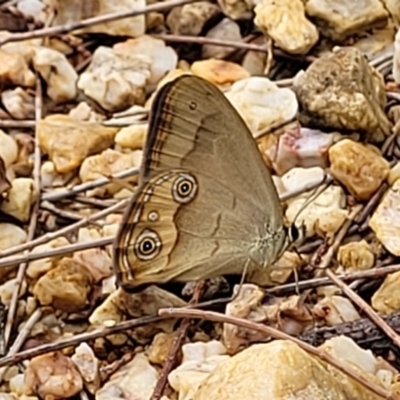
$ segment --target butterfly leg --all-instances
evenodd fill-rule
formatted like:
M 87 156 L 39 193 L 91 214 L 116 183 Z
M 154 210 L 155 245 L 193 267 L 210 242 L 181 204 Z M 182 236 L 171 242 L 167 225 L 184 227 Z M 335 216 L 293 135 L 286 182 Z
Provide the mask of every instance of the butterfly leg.
M 238 296 L 240 293 L 246 277 L 251 260 L 249 259 L 247 259 L 246 264 L 245 264 L 241 278 L 238 289 L 235 291 L 234 292 L 230 299 L 230 302 L 234 301 Z

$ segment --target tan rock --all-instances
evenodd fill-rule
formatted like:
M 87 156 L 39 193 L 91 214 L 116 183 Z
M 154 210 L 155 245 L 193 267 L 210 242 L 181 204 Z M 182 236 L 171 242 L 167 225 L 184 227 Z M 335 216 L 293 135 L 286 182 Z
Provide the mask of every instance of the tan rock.
M 21 0 L 16 4 L 16 8 L 26 16 L 31 16 L 36 21 L 41 21 L 44 25 L 47 19 L 48 21 L 50 10 L 47 9 L 46 5 L 39 0 Z
M 379 288 L 372 297 L 371 302 L 373 308 L 378 312 L 384 314 L 389 314 L 400 311 L 400 294 L 398 289 L 400 282 L 400 272 L 396 272 L 386 276 L 383 282 Z
M 27 237 L 27 233 L 22 229 L 15 225 L 8 223 L 0 223 L 0 250 L 8 250 L 11 248 L 26 242 Z
M 63 256 L 58 256 L 54 257 L 50 257 L 32 261 L 28 264 L 27 271 L 27 276 L 32 279 L 36 279 L 56 266 Z M 30 251 L 34 254 L 45 252 L 54 249 L 70 245 L 70 242 L 66 238 L 61 236 L 46 243 L 35 247 Z
M 136 39 L 130 39 L 124 42 L 117 43 L 113 47 L 115 54 L 129 57 L 133 54 L 139 54 L 142 56 L 147 56 L 151 59 L 150 70 L 149 84 L 156 85 L 167 73 L 176 68 L 178 60 L 178 57 L 175 51 L 172 47 L 166 46 L 165 42 L 147 35 L 144 35 Z
M 253 284 L 249 284 L 245 283 L 240 289 L 236 298 L 227 304 L 226 309 L 226 315 L 237 318 L 241 318 L 258 323 L 262 323 L 266 321 L 268 317 L 266 310 L 261 304 L 262 300 L 264 297 L 264 291 L 259 287 Z M 228 354 L 234 354 L 241 348 L 252 342 L 260 341 L 266 338 L 266 335 L 260 332 L 253 331 L 231 324 L 224 324 L 223 327 L 222 339 Z M 239 289 L 235 286 L 235 293 Z
M 83 101 L 78 103 L 78 105 L 74 108 L 72 108 L 68 114 L 71 118 L 83 121 L 94 122 L 103 122 L 106 118 L 105 116 L 98 113 L 93 110 L 86 102 Z
M 33 59 L 33 64 L 36 70 L 46 83 L 46 88 L 47 94 L 56 104 L 73 100 L 77 94 L 77 89 L 76 84 L 78 79 L 78 75 L 72 65 L 70 64 L 65 55 L 57 51 L 45 47 L 41 47 L 36 50 L 36 53 Z
M 65 399 L 73 396 L 79 393 L 83 387 L 82 379 L 78 371 L 70 358 L 58 351 L 34 357 L 30 362 L 25 372 L 25 384 L 31 394 L 37 394 L 42 398 Z
M 398 0 L 382 0 L 383 3 L 386 9 L 389 13 L 396 25 L 399 26 L 400 22 L 400 1 Z
M 200 1 L 198 2 L 173 8 L 169 13 L 166 20 L 167 25 L 173 34 L 180 35 L 196 36 L 200 34 L 206 22 L 220 13 L 219 7 L 217 5 L 207 1 Z
M 243 58 L 242 62 L 242 66 L 249 72 L 251 76 L 257 76 L 264 75 L 267 67 L 268 58 L 268 54 L 263 52 L 257 51 L 247 51 Z M 262 35 L 248 42 L 252 44 L 261 45 L 265 44 L 265 39 Z
M 199 76 L 209 81 L 218 86 L 227 85 L 242 79 L 249 78 L 249 74 L 244 68 L 239 65 L 235 63 L 223 60 L 209 59 L 211 60 L 206 60 L 198 61 L 194 62 L 191 66 L 191 72 L 195 75 Z
M 179 399 L 187 400 L 192 399 L 198 388 L 219 364 L 229 359 L 223 344 L 213 339 L 207 343 L 199 342 L 189 343 L 182 346 L 183 359 L 181 364 L 168 375 L 168 382 L 173 389 L 179 393 Z
M 317 43 L 319 36 L 318 31 L 314 25 L 306 18 L 304 3 L 300 0 L 280 0 L 279 2 L 272 0 L 263 0 L 256 5 L 254 10 L 256 15 L 254 22 L 258 27 L 267 37 L 271 37 L 277 45 L 279 47 L 291 54 L 305 54 Z
M 84 19 L 117 12 L 140 10 L 146 6 L 145 0 L 116 0 L 111 2 L 106 0 L 89 0 L 77 8 L 77 3 L 72 0 L 51 0 L 50 4 L 57 13 L 53 22 L 54 25 L 62 25 L 80 21 Z M 125 18 L 110 22 L 97 24 L 75 32 L 86 33 L 104 33 L 113 36 L 120 36 L 137 37 L 143 35 L 145 31 L 145 16 L 143 14 L 133 17 Z
M 2 202 L 0 206 L 1 210 L 23 222 L 27 222 L 30 218 L 31 206 L 35 202 L 37 195 L 33 179 L 29 178 L 17 178 L 11 181 L 12 186 L 9 190 L 6 198 Z
M 303 126 L 314 127 L 327 130 L 338 130 L 355 131 L 366 134 L 369 141 L 380 142 L 390 133 L 391 125 L 385 113 L 386 98 L 384 82 L 382 76 L 373 69 L 359 50 L 351 47 L 335 48 L 327 57 L 321 58 L 312 63 L 306 71 L 297 75 L 294 81 L 294 87 L 300 106 L 299 119 Z
M 110 326 L 127 318 L 136 318 L 144 316 L 155 315 L 160 308 L 177 307 L 182 307 L 187 304 L 178 297 L 153 285 L 140 292 L 132 294 L 125 291 L 119 288 L 108 296 L 106 300 L 94 310 L 88 321 L 95 327 Z M 128 340 L 127 336 L 128 334 L 137 341 L 146 343 L 157 333 L 161 331 L 168 333 L 172 332 L 176 323 L 176 319 L 167 319 L 156 323 L 147 325 L 136 329 L 131 332 L 126 332 L 107 336 L 107 340 L 117 347 L 123 344 Z M 96 341 L 96 345 L 101 346 L 101 340 Z
M 17 53 L 11 53 L 4 50 L 0 48 L 0 57 L 1 61 L 0 66 L 0 81 L 4 87 L 4 85 L 11 84 L 17 86 L 30 87 L 34 87 L 35 83 L 35 77 L 34 73 L 30 70 L 26 61 L 23 56 Z
M 387 182 L 392 186 L 395 182 L 397 180 L 400 178 L 400 162 L 397 162 L 391 169 L 387 178 Z
M 100 248 L 93 248 L 73 253 L 73 260 L 80 264 L 84 265 L 96 283 L 112 275 L 114 271 L 111 257 L 107 253 L 106 251 Z M 78 234 L 77 243 L 86 243 L 101 238 L 101 236 L 97 230 L 93 229 L 89 230 L 88 228 L 79 228 Z
M 140 165 L 142 152 L 140 151 L 124 154 L 111 149 L 108 149 L 98 155 L 90 156 L 84 160 L 79 171 L 79 175 L 82 182 L 87 182 L 95 180 L 105 176 L 109 176 L 118 172 Z M 94 190 L 90 192 L 90 196 L 102 196 L 116 193 L 118 191 L 122 189 L 121 184 L 117 183 L 110 183 Z M 127 180 L 129 182 L 137 181 L 137 176 L 135 176 Z
M 222 10 L 225 15 L 234 20 L 251 20 L 253 17 L 253 10 L 256 3 L 252 0 L 219 0 L 218 3 Z
M 41 305 L 51 305 L 54 309 L 69 312 L 74 312 L 81 311 L 86 305 L 88 300 L 88 296 L 91 290 L 92 278 L 85 266 L 79 264 L 70 258 L 63 258 L 54 269 L 50 270 L 37 281 L 32 292 Z
M 259 77 L 246 78 L 234 83 L 229 90 L 225 93 L 227 97 L 247 124 L 251 132 L 255 135 L 261 131 L 273 125 L 282 123 L 290 120 L 295 117 L 298 109 L 298 105 L 296 97 L 293 91 L 287 88 L 280 88 L 273 82 L 267 78 Z
M 203 383 L 194 395 L 193 400 L 223 399 L 228 400 L 279 400 L 288 399 L 299 400 L 303 399 L 326 400 L 328 392 L 331 399 L 340 400 L 351 399 L 378 400 L 378 396 L 356 382 L 348 376 L 307 353 L 295 344 L 289 341 L 276 340 L 270 343 L 254 345 L 218 365 Z M 344 337 L 334 348 L 337 352 L 337 347 L 343 346 L 346 354 L 340 356 L 347 356 L 349 366 L 358 370 L 369 380 L 379 384 L 378 378 L 367 369 L 365 354 L 373 359 L 372 353 L 359 349 L 356 345 L 344 347 L 343 342 L 352 341 Z M 360 356 L 356 359 L 354 348 L 358 350 Z M 327 351 L 335 352 L 327 346 Z
M 400 29 L 399 29 L 396 34 L 394 44 L 393 66 L 393 73 L 394 79 L 396 83 L 400 83 Z
M 115 143 L 123 148 L 128 148 L 132 150 L 143 149 L 147 134 L 148 126 L 147 122 L 142 124 L 134 124 L 127 127 L 121 128 L 119 132 L 115 135 Z
M 154 338 L 152 342 L 147 351 L 147 355 L 150 362 L 154 364 L 162 365 L 166 362 L 173 345 L 175 342 L 177 337 L 176 332 L 169 333 L 159 332 Z
M 369 222 L 369 226 L 374 232 L 377 238 L 388 251 L 396 256 L 400 256 L 400 180 L 396 180 L 392 187 L 387 191 L 371 218 Z
M 306 4 L 306 11 L 308 15 L 314 19 L 322 35 L 337 41 L 342 41 L 353 34 L 360 33 L 375 28 L 381 28 L 385 26 L 388 20 L 388 14 L 380 0 L 360 0 L 356 2 L 344 2 L 341 0 L 309 0 Z
M 393 43 L 395 39 L 396 29 L 393 23 L 389 22 L 385 28 L 381 29 L 376 29 L 369 31 L 365 33 L 357 40 L 351 45 L 360 50 L 367 58 L 369 61 L 373 58 L 381 56 L 388 53 L 392 51 Z
M 354 272 L 366 270 L 372 268 L 374 265 L 375 260 L 375 256 L 369 244 L 364 240 L 357 242 L 351 242 L 341 246 L 339 248 L 337 257 L 340 264 L 346 272 Z
M 42 152 L 49 155 L 50 159 L 54 162 L 57 172 L 62 173 L 66 173 L 72 171 L 80 166 L 83 160 L 88 156 L 106 149 L 111 146 L 118 128 L 105 127 L 96 123 L 87 123 L 73 119 L 65 115 L 54 114 L 38 122 L 37 133 L 39 142 Z
M 17 282 L 16 277 L 15 279 L 11 279 L 7 281 L 0 286 L 0 297 L 1 301 L 4 305 L 8 307 L 13 296 L 13 294 L 17 287 Z M 19 291 L 18 298 L 23 298 L 26 294 L 27 289 L 27 285 L 26 280 L 23 280 L 21 285 L 19 287 Z
M 325 324 L 329 326 L 333 326 L 337 324 L 359 320 L 361 317 L 354 306 L 350 300 L 344 297 L 336 295 L 332 295 L 330 296 L 326 296 L 320 300 L 318 302 L 313 308 L 312 312 L 314 317 L 324 318 Z
M 81 375 L 86 388 L 91 394 L 95 394 L 99 388 L 101 383 L 100 380 L 99 365 L 99 361 L 94 354 L 92 349 L 85 341 L 75 348 L 75 353 L 71 357 L 71 361 L 74 363 Z
M 105 109 L 113 112 L 123 110 L 135 104 L 143 104 L 145 99 L 146 87 L 151 76 L 150 70 L 152 64 L 150 56 L 134 53 L 118 53 L 114 50 L 108 47 L 100 46 L 95 51 L 93 55 L 92 61 L 84 73 L 81 74 L 78 81 L 78 88 L 82 90 L 88 97 L 94 100 L 98 103 Z
M 1 99 L 3 104 L 7 111 L 13 118 L 18 119 L 34 119 L 35 115 L 34 102 L 34 97 L 26 91 L 20 87 L 14 89 L 6 90 L 2 91 L 1 95 Z
M 12 41 L 1 46 L 1 48 L 10 54 L 15 54 L 23 57 L 28 65 L 31 63 L 36 51 L 37 47 L 39 47 L 42 42 L 42 38 L 36 39 L 31 39 L 20 41 L 13 42 Z M 0 31 L 0 37 L 2 40 L 13 33 L 5 31 Z
M 62 174 L 58 173 L 54 164 L 52 161 L 44 161 L 41 166 L 41 185 L 45 188 L 52 187 L 52 188 L 65 186 L 70 181 L 73 176 L 73 172 Z
M 157 371 L 149 362 L 143 353 L 139 353 L 129 362 L 121 367 L 116 373 L 112 374 L 108 381 L 96 392 L 96 400 L 110 400 L 117 393 L 120 398 L 131 398 L 137 400 L 146 400 L 150 398 L 159 378 Z
M 348 139 L 344 139 L 333 145 L 329 150 L 330 170 L 335 179 L 342 183 L 357 200 L 369 200 L 389 174 L 390 168 L 389 163 L 381 156 L 379 152 L 357 142 Z
M 292 275 L 294 271 L 299 269 L 303 263 L 303 261 L 297 253 L 293 252 L 285 251 L 281 257 L 270 268 L 256 269 L 250 273 L 246 277 L 246 281 L 257 284 L 262 287 L 269 286 L 275 286 L 279 284 L 283 284 L 287 282 Z
M 16 142 L 14 138 L 6 133 L 0 129 L 0 156 L 3 160 L 6 168 L 12 164 L 17 161 L 18 155 L 18 147 Z

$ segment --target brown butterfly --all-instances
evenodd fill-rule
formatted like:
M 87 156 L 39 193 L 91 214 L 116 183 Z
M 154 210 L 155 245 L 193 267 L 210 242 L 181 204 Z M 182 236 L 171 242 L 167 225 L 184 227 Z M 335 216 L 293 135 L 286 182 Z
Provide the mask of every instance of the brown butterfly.
M 300 234 L 296 227 L 286 228 L 283 222 L 283 214 L 277 193 L 269 171 L 247 126 L 221 91 L 209 82 L 196 76 L 184 75 L 165 85 L 157 92 L 151 111 L 149 129 L 143 157 L 138 188 L 127 207 L 114 244 L 114 263 L 118 282 L 124 289 L 131 290 L 152 283 L 165 283 L 169 281 L 189 282 L 223 275 L 242 274 L 245 268 L 249 271 L 271 266 Z

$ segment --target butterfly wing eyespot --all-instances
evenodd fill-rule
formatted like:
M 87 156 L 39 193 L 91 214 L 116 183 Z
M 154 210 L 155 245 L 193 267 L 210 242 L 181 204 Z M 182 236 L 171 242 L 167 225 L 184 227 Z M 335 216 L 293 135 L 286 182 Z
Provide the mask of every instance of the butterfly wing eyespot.
M 197 192 L 197 187 L 198 187 L 196 179 L 192 175 L 186 174 L 180 174 L 178 178 L 175 181 L 172 187 L 172 195 L 175 201 L 184 204 L 190 202 L 195 196 Z
M 159 236 L 153 231 L 146 229 L 137 237 L 134 247 L 135 253 L 138 259 L 142 261 L 148 261 L 153 259 L 160 253 L 162 246 Z

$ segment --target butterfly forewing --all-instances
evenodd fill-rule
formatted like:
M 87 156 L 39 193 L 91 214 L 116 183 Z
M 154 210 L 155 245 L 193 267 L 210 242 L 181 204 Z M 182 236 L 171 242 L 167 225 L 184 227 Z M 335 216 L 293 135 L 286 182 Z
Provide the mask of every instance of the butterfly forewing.
M 116 239 L 116 269 L 125 273 L 123 281 L 137 280 L 132 285 L 148 282 L 162 282 L 175 279 L 184 281 L 240 272 L 249 258 L 262 267 L 274 261 L 286 244 L 281 206 L 269 171 L 247 126 L 222 92 L 212 84 L 198 77 L 183 76 L 162 87 L 156 96 L 151 110 L 149 130 L 144 152 L 139 188 L 126 212 Z M 157 232 L 163 248 L 153 259 L 142 260 L 132 256 L 135 242 L 146 229 Z M 196 191 L 189 202 L 181 202 L 172 189 L 182 176 L 189 178 L 186 182 L 190 187 L 191 178 L 195 183 Z M 166 214 L 162 225 L 148 219 L 148 209 L 157 210 Z M 129 268 L 132 273 L 129 278 Z

